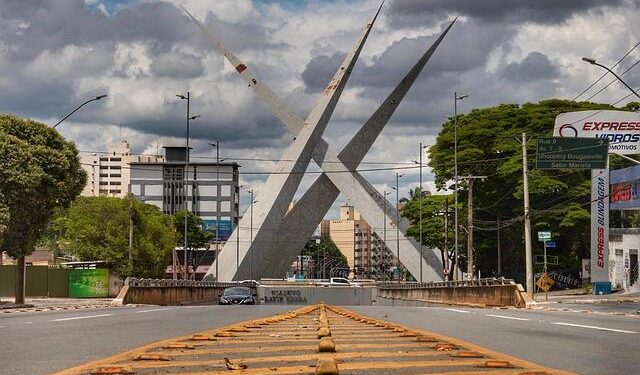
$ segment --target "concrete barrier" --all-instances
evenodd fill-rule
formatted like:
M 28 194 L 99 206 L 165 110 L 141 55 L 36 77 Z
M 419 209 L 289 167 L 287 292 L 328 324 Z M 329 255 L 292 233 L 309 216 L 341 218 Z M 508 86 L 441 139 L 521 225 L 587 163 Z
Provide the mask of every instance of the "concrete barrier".
M 379 286 L 377 297 L 378 303 L 383 305 L 406 306 L 414 306 L 424 304 L 448 304 L 478 306 L 521 307 L 529 307 L 536 303 L 524 292 L 521 284 L 515 284 L 512 280 L 502 279 L 483 279 L 469 281 L 416 284 L 387 284 Z
M 185 280 L 147 279 L 143 279 L 127 278 L 117 297 L 110 303 L 115 306 L 127 304 L 177 305 L 189 304 L 203 302 L 217 302 L 219 293 L 221 295 L 225 288 L 238 285 L 234 283 L 222 283 Z M 252 288 L 255 294 L 255 287 L 247 285 L 242 285 Z

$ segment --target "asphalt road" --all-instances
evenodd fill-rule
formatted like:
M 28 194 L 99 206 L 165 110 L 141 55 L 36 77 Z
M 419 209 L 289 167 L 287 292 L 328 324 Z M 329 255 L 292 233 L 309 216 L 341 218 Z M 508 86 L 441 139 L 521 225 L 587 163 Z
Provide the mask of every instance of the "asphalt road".
M 575 312 L 561 312 L 538 310 L 510 310 L 433 307 L 405 307 L 356 306 L 347 307 L 363 314 L 455 337 L 501 352 L 544 365 L 585 374 L 628 374 L 637 373 L 640 363 L 640 318 Z M 190 306 L 178 307 L 145 306 L 133 307 L 13 314 L 0 317 L 0 374 L 45 374 L 114 354 L 155 341 L 196 332 L 254 318 L 276 314 L 290 309 L 295 306 Z
M 154 306 L 111 308 L 71 311 L 40 312 L 5 315 L 0 316 L 0 374 L 45 374 L 71 367 L 160 340 L 193 333 L 250 319 L 272 315 L 291 309 L 291 306 L 210 306 L 186 306 L 176 307 Z
M 640 368 L 640 318 L 575 312 L 535 310 L 512 310 L 434 307 L 408 307 L 354 306 L 348 308 L 370 317 L 386 319 L 410 326 L 454 337 L 474 343 L 490 349 L 554 368 L 572 371 L 582 374 L 637 374 Z

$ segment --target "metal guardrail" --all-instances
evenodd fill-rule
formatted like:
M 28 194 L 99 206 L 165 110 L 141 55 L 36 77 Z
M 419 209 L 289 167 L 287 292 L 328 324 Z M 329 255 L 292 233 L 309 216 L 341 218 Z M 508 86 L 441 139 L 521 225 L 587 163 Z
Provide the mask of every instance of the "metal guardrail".
M 487 278 L 467 280 L 451 281 L 441 281 L 417 283 L 387 283 L 379 285 L 379 289 L 415 289 L 436 288 L 459 287 L 470 287 L 489 286 L 512 285 L 516 284 L 514 280 L 501 277 L 499 278 Z
M 157 279 L 148 279 L 128 277 L 123 284 L 132 287 L 209 287 L 213 288 L 214 287 L 223 288 L 237 286 L 237 283 L 201 281 L 189 280 Z M 254 285 L 243 285 L 250 287 Z

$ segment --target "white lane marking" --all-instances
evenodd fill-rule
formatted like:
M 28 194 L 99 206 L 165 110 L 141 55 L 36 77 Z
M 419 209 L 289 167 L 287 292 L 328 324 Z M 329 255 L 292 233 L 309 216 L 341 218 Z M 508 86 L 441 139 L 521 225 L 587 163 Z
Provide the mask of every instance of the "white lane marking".
M 208 305 L 198 305 L 194 306 L 183 306 L 182 308 L 190 309 L 197 308 L 202 308 L 211 307 Z
M 160 311 L 164 311 L 171 310 L 171 308 L 163 308 L 159 309 L 155 309 L 147 310 L 137 311 L 134 313 L 144 313 Z
M 524 318 L 514 317 L 510 316 L 498 315 L 488 314 L 485 316 L 492 317 L 506 319 L 524 321 L 530 321 L 530 319 Z
M 50 321 L 55 322 L 66 321 L 84 319 L 94 318 L 110 316 L 113 314 L 102 314 L 98 315 L 82 316 L 66 318 L 62 318 L 50 320 Z
M 586 328 L 613 332 L 626 333 L 635 334 L 639 332 L 634 331 L 624 330 L 594 326 L 577 324 L 558 322 L 551 322 L 551 324 L 576 327 L 582 328 Z
M 26 322 L 23 323 L 25 324 L 31 324 L 34 322 L 30 321 L 26 321 Z
M 454 312 L 465 313 L 470 313 L 472 312 L 464 310 L 452 308 L 445 308 L 445 310 Z
M 0 328 L 4 328 L 4 326 L 0 326 Z

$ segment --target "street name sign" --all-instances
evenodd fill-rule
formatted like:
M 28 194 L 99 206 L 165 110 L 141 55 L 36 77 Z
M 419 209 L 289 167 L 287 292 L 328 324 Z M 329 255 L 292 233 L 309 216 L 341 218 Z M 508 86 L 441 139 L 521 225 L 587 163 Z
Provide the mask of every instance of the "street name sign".
M 549 248 L 555 248 L 556 246 L 556 242 L 554 241 L 546 241 L 546 247 Z
M 551 232 L 549 231 L 539 231 L 538 234 L 538 241 L 542 241 L 543 242 L 551 240 Z
M 609 143 L 608 139 L 602 138 L 573 138 L 551 137 L 539 137 L 538 141 L 536 159 L 536 168 L 541 169 L 601 169 L 606 168 Z

